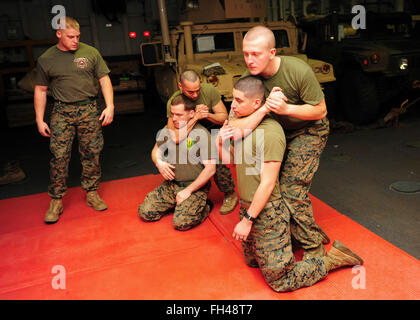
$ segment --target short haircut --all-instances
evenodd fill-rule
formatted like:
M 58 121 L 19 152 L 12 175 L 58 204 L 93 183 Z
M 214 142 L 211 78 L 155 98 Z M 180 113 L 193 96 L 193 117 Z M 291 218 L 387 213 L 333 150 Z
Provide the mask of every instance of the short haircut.
M 244 93 L 244 95 L 248 98 L 254 98 L 264 100 L 265 88 L 263 82 L 259 79 L 253 76 L 249 75 L 239 79 L 234 85 L 234 89 L 238 90 Z
M 180 79 L 181 83 L 183 83 L 186 81 L 193 82 L 193 83 L 200 79 L 199 75 L 193 70 L 186 70 L 181 74 Z
M 76 30 L 80 30 L 80 26 L 78 22 L 73 18 L 71 17 L 66 17 L 68 16 L 60 18 L 57 21 L 58 26 L 61 26 L 61 19 L 64 19 L 65 21 L 66 29 L 67 29 L 71 28 Z
M 180 104 L 184 105 L 184 110 L 187 111 L 195 110 L 195 102 L 181 94 L 172 99 L 171 104 L 171 106 L 180 105 Z
M 274 34 L 270 29 L 262 25 L 260 25 L 252 28 L 246 33 L 243 39 L 244 40 L 253 41 L 259 38 L 264 37 L 266 40 L 269 49 L 274 48 L 275 48 L 276 42 Z

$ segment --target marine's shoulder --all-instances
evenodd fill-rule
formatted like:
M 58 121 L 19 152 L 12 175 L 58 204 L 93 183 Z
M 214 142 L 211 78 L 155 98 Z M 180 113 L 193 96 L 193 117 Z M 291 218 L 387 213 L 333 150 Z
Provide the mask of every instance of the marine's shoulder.
M 206 83 L 205 84 L 204 82 L 200 84 L 200 90 L 201 92 L 212 93 L 218 93 L 218 91 L 213 85 Z
M 99 56 L 100 54 L 100 53 L 97 48 L 94 47 L 85 43 L 79 42 L 79 46 L 77 50 L 78 55 L 79 54 L 95 56 Z
M 311 69 L 308 63 L 302 59 L 292 56 L 280 56 L 281 62 L 285 68 L 286 67 L 288 69 Z
M 283 139 L 284 135 L 284 131 L 282 127 L 279 122 L 274 119 L 270 117 L 265 117 L 257 127 L 256 129 L 263 130 L 264 130 L 264 138 L 277 139 Z
M 50 47 L 40 56 L 39 56 L 37 61 L 40 62 L 40 61 L 43 62 L 48 60 L 49 59 L 53 58 L 58 52 L 58 50 L 57 45 L 54 45 Z
M 83 42 L 79 42 L 79 44 L 78 49 L 82 49 L 91 50 L 98 51 L 95 47 Z

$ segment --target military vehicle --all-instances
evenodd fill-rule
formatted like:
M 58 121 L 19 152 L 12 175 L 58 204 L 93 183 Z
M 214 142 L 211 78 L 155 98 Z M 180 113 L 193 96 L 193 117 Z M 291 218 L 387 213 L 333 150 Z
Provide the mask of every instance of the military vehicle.
M 177 26 L 168 28 L 166 18 L 166 14 L 162 12 L 161 17 L 162 37 L 141 44 L 141 53 L 144 66 L 153 66 L 157 90 L 162 100 L 166 102 L 169 97 L 177 90 L 177 83 L 180 73 L 187 69 L 195 70 L 200 76 L 202 82 L 210 83 L 216 87 L 222 96 L 225 102 L 231 101 L 233 85 L 246 70 L 242 49 L 242 39 L 246 32 L 254 26 L 262 24 L 257 22 L 202 23 L 196 24 L 190 21 L 181 23 Z M 282 55 L 293 55 L 307 62 L 312 67 L 321 85 L 335 81 L 333 68 L 331 64 L 318 60 L 310 59 L 303 53 L 299 53 L 299 41 L 304 44 L 304 38 L 294 23 L 290 21 L 280 21 L 264 23 L 275 33 L 277 54 Z
M 351 26 L 354 15 L 333 14 L 325 16 L 306 17 L 300 21 L 299 26 L 308 34 L 307 45 L 307 53 L 316 58 L 321 58 L 333 64 L 336 78 L 336 102 L 334 113 L 339 114 L 347 120 L 356 124 L 364 124 L 369 123 L 381 117 L 392 108 L 398 107 L 408 97 L 418 95 L 420 75 L 420 43 L 419 38 L 414 36 L 412 26 L 411 15 L 404 13 L 376 13 L 366 12 L 366 29 L 355 29 Z

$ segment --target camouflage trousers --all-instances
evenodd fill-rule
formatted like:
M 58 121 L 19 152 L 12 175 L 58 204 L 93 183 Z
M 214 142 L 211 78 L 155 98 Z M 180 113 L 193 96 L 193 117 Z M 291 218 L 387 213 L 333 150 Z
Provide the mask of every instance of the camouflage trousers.
M 329 131 L 329 123 L 327 117 L 318 124 L 313 124 L 298 130 L 286 132 L 287 145 L 284 159 L 280 173 L 280 186 L 283 198 L 290 212 L 291 218 L 290 224 L 292 236 L 303 249 L 308 249 L 318 247 L 322 242 L 318 224 L 314 221 L 312 206 L 310 199 L 308 195 L 315 174 L 319 166 L 319 160 L 327 142 Z
M 216 165 L 216 171 L 214 175 L 214 181 L 220 191 L 226 194 L 229 194 L 235 192 L 235 186 L 231 173 L 230 169 L 225 165 L 220 163 Z
M 185 187 L 176 182 L 165 180 L 162 184 L 146 195 L 143 203 L 138 208 L 138 214 L 143 221 L 149 222 L 158 221 L 164 216 L 174 212 L 173 218 L 174 228 L 181 231 L 185 231 L 197 226 L 206 220 L 210 212 L 207 207 L 207 199 L 211 184 L 209 182 L 201 188 L 190 195 L 190 197 L 183 201 L 180 205 L 176 205 L 176 197 L 177 193 L 185 188 Z
M 246 241 L 242 241 L 242 245 L 247 265 L 251 267 L 260 267 L 265 280 L 272 289 L 278 292 L 292 291 L 303 287 L 310 286 L 322 279 L 328 274 L 325 264 L 320 258 L 313 258 L 308 260 L 296 262 L 292 249 L 289 220 L 290 216 L 289 211 L 286 206 L 283 199 L 271 201 L 272 207 L 266 208 L 262 210 L 254 223 Z M 242 218 L 247 209 L 241 206 L 240 211 L 240 217 Z
M 53 198 L 59 198 L 63 197 L 67 190 L 66 180 L 68 176 L 68 169 L 71 156 L 72 146 L 74 138 L 77 132 L 80 158 L 82 166 L 81 181 L 81 185 L 84 190 L 89 191 L 97 190 L 99 187 L 99 182 L 101 175 L 101 171 L 99 159 L 104 142 L 102 133 L 101 124 L 99 120 L 100 114 L 96 102 L 81 106 L 71 105 L 56 102 L 51 116 L 50 131 L 51 129 L 50 150 L 53 156 L 50 162 L 50 184 L 48 190 L 49 195 Z

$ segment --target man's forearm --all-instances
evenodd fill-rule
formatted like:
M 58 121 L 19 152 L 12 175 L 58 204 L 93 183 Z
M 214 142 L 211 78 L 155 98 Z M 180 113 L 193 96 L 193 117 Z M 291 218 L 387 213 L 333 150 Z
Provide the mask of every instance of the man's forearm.
M 267 111 L 268 111 L 265 107 L 261 107 L 256 111 L 252 114 L 246 117 L 238 118 L 234 118 L 229 121 L 229 125 L 231 125 L 237 128 L 241 129 L 242 134 L 241 138 L 245 136 L 245 132 L 248 132 L 248 134 L 254 130 L 259 125 L 262 120 L 268 113 Z M 239 139 L 235 136 L 235 140 Z
M 155 165 L 156 166 L 157 166 L 157 162 L 158 158 L 162 157 L 161 156 L 161 153 L 157 145 L 155 143 L 155 145 L 151 153 L 151 158 L 153 162 Z
M 209 164 L 205 166 L 205 167 L 201 172 L 197 178 L 187 187 L 184 189 L 188 189 L 191 193 L 196 191 L 206 184 L 215 173 L 216 171 L 216 165 L 214 164 Z
M 207 119 L 213 123 L 220 125 L 223 125 L 224 121 L 228 119 L 228 117 L 227 113 L 209 113 Z
M 320 120 L 324 118 L 327 114 L 326 108 L 322 108 L 324 107 L 318 105 L 314 106 L 309 104 L 299 105 L 288 104 L 288 110 L 287 115 L 296 118 L 303 120 Z
M 107 75 L 99 79 L 99 80 L 101 87 L 102 93 L 105 101 L 106 107 L 109 107 L 114 108 L 114 100 L 113 89 L 111 81 L 108 75 Z
M 43 122 L 44 120 L 44 116 L 46 107 L 47 99 L 47 91 L 35 87 L 34 94 L 34 106 L 36 117 L 36 122 Z
M 248 210 L 248 214 L 253 217 L 256 218 L 265 206 L 267 204 L 268 200 L 269 199 L 274 188 L 275 184 L 271 183 L 260 183 L 255 193 L 254 194 L 252 202 Z
M 256 218 L 260 213 L 267 203 L 278 180 L 278 176 L 280 169 L 281 165 L 281 161 L 273 161 L 269 162 L 264 162 L 260 176 L 261 178 L 260 183 L 253 197 L 252 202 L 248 210 L 248 214 L 253 217 Z
M 216 144 L 216 147 L 218 151 L 218 155 L 221 160 L 223 164 L 233 164 L 234 162 L 234 151 L 233 146 L 229 143 L 230 144 L 224 143 L 226 144 L 220 144 L 222 143 L 218 141 Z

